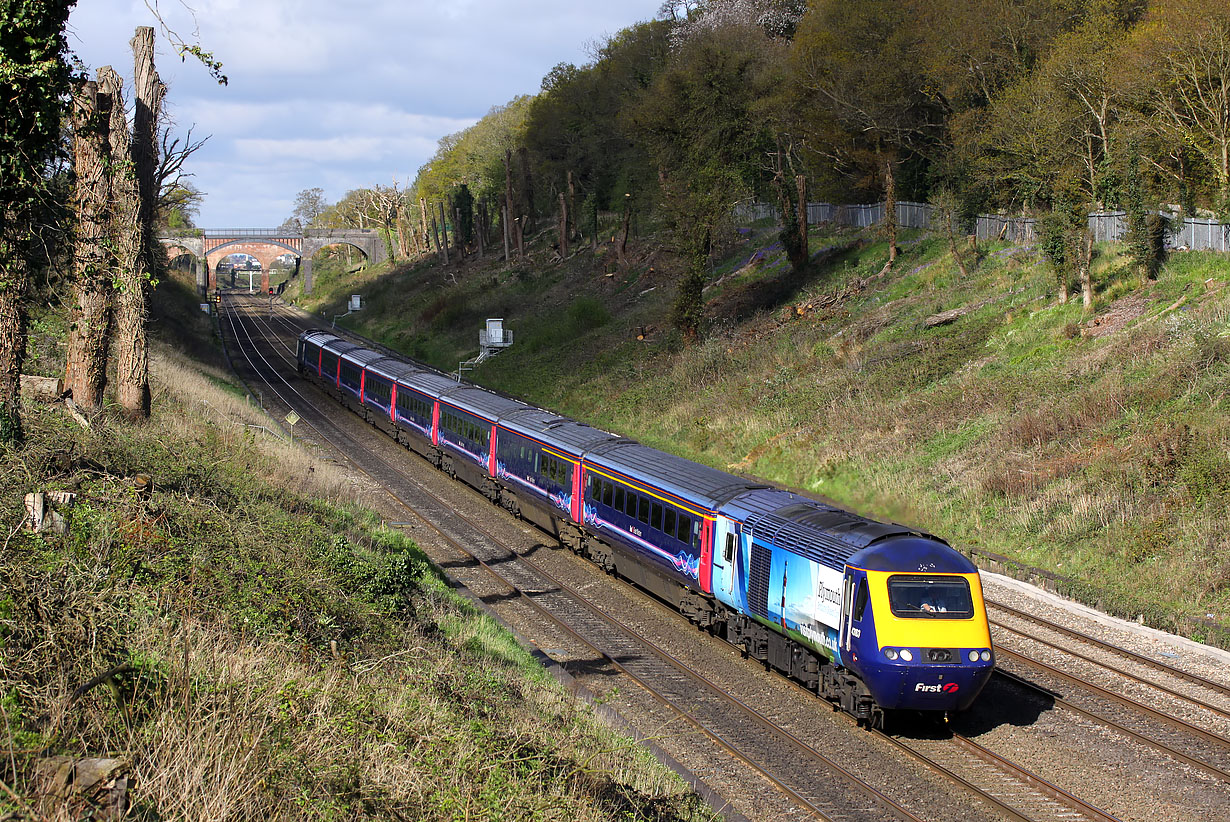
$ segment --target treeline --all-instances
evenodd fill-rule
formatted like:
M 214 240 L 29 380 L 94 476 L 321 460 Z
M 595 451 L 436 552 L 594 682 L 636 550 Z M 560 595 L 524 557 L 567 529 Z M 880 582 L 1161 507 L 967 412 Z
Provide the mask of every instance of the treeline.
M 1230 212 L 1230 5 L 1221 0 L 820 0 L 688 0 L 665 3 L 658 19 L 627 28 L 598 45 L 587 65 L 559 64 L 544 78 L 540 93 L 496 107 L 473 127 L 441 139 L 437 153 L 380 217 L 390 229 L 407 222 L 403 252 L 422 247 L 433 215 L 452 223 L 459 203 L 483 205 L 498 239 L 505 212 L 512 235 L 532 227 L 566 225 L 565 240 L 593 236 L 598 212 L 653 211 L 672 229 L 678 251 L 700 262 L 728 224 L 733 203 L 752 197 L 778 203 L 788 225 L 783 238 L 798 237 L 799 198 L 855 202 L 933 201 L 959 217 L 979 211 L 1046 214 L 1053 260 L 1080 263 L 1080 216 L 1094 209 L 1123 208 L 1136 217 L 1138 235 L 1147 235 L 1146 213 L 1169 204 L 1186 214 Z M 806 261 L 804 252 L 786 242 L 793 259 Z

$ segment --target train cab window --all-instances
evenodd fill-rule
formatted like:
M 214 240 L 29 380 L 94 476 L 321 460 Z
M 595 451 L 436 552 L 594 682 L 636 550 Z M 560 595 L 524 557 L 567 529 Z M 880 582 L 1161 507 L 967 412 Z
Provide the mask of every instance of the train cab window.
M 670 536 L 674 536 L 676 532 L 676 513 L 674 509 L 670 508 L 666 508 L 664 515 L 664 520 L 661 531 Z
M 660 503 L 654 502 L 652 505 L 651 517 L 650 524 L 653 529 L 661 531 L 663 524 L 663 510 Z
M 616 487 L 614 491 L 614 503 L 613 507 L 617 510 L 622 512 L 625 500 L 625 491 L 623 487 Z
M 859 581 L 853 612 L 853 619 L 857 622 L 862 620 L 869 600 L 869 595 L 867 581 L 864 579 Z
M 637 515 L 638 520 L 645 524 L 649 524 L 650 520 L 650 501 L 645 497 L 639 497 L 639 509 Z
M 896 617 L 922 619 L 968 619 L 973 617 L 973 602 L 968 582 L 965 578 L 957 576 L 895 575 L 890 577 L 887 584 L 891 611 Z
M 691 544 L 692 523 L 691 518 L 686 516 L 680 515 L 678 519 L 677 537 L 680 541 Z

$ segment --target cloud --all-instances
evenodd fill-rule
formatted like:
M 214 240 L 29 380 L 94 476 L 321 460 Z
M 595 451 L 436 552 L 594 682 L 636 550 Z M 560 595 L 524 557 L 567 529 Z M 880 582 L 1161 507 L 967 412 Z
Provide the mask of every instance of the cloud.
M 513 4 L 502 0 L 396 1 L 374 0 L 194 0 L 195 15 L 181 1 L 160 4 L 167 26 L 189 42 L 198 42 L 222 62 L 229 86 L 218 86 L 192 57 L 183 62 L 159 31 L 158 70 L 170 88 L 165 110 L 179 133 L 195 123 L 194 138 L 213 136 L 188 163 L 194 183 L 207 193 L 198 223 L 207 226 L 277 226 L 290 212 L 296 192 L 319 185 L 333 201 L 355 188 L 411 178 L 435 152 L 438 138 L 467 127 L 493 107 L 522 94 L 538 93 L 542 76 L 559 62 L 588 63 L 588 44 L 655 14 L 661 0 L 530 0 Z M 155 24 L 143 0 L 92 0 L 78 4 L 70 20 L 70 45 L 91 68 L 110 63 L 125 77 L 132 73 L 128 41 L 135 26 Z

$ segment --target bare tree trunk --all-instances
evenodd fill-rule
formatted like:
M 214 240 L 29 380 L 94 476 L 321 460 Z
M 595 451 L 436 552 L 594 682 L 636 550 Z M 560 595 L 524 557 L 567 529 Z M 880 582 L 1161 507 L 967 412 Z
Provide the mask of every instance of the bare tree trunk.
M 886 268 L 891 269 L 897 259 L 899 252 L 897 241 L 897 207 L 895 189 L 895 180 L 892 156 L 886 154 L 884 160 L 885 192 L 886 197 L 885 216 L 885 227 L 889 244 L 889 256 Z
M 132 235 L 131 259 L 120 259 L 118 277 L 121 287 L 116 309 L 117 361 L 117 402 L 124 413 L 132 419 L 147 419 L 150 412 L 150 394 L 148 377 L 147 320 L 150 283 L 157 270 L 154 255 L 153 224 L 155 215 L 157 160 L 157 124 L 165 89 L 154 67 L 154 30 L 150 27 L 138 27 L 131 44 L 134 56 L 134 88 L 135 106 L 133 132 L 130 148 L 136 197 L 132 205 L 135 216 L 125 227 Z M 126 157 L 113 145 L 113 157 Z M 118 106 L 120 100 L 116 96 L 112 104 Z
M 461 221 L 461 208 L 453 207 L 454 229 L 454 245 L 458 258 L 459 263 L 464 261 L 466 250 L 463 244 L 464 241 L 460 231 Z
M 623 225 L 621 237 L 618 247 L 618 258 L 621 266 L 626 266 L 626 248 L 631 216 L 631 204 L 630 195 L 625 194 L 625 203 Z
M 396 229 L 397 239 L 401 257 L 408 260 L 412 254 L 410 232 L 407 227 L 407 220 L 399 209 L 396 219 Z
M 443 203 L 438 203 L 440 232 L 440 246 L 443 252 L 443 261 L 446 266 L 450 264 L 449 245 L 445 207 Z
M 503 247 L 504 261 L 507 264 L 510 260 L 510 239 L 509 210 L 506 203 L 502 210 Z
M 430 218 L 431 239 L 434 241 L 436 253 L 443 263 L 444 256 L 441 249 L 437 224 L 434 214 Z
M 425 198 L 419 198 L 421 221 L 421 233 L 425 250 L 430 251 L 430 245 L 428 237 L 428 218 Z
M 518 149 L 518 156 L 521 174 L 521 185 L 520 190 L 521 206 L 519 210 L 523 215 L 523 230 L 532 230 L 532 219 L 534 215 L 534 206 L 533 185 L 527 148 L 523 146 Z
M 30 241 L 20 227 L 30 225 L 30 215 L 6 208 L 0 215 L 0 444 L 19 445 L 25 441 L 20 411 L 20 374 L 26 351 L 26 326 L 23 305 L 29 283 L 28 256 Z
M 477 254 L 479 260 L 483 259 L 485 248 L 485 240 L 487 217 L 487 208 L 485 200 L 479 203 L 477 217 L 477 224 L 475 233 L 477 242 Z
M 568 239 L 568 209 L 565 195 L 562 191 L 559 195 L 560 216 L 559 223 L 559 231 L 561 260 L 566 260 L 569 254 Z M 570 171 L 568 176 L 571 177 Z
M 1087 229 L 1084 233 L 1084 240 L 1079 265 L 1079 277 L 1082 289 L 1083 303 L 1084 312 L 1092 312 L 1094 299 L 1090 273 L 1093 247 L 1093 235 Z
M 807 196 L 806 179 L 805 175 L 796 175 L 796 185 L 798 193 L 798 223 L 803 262 L 806 263 L 810 258 L 808 228 Z
M 504 224 L 505 244 L 505 262 L 509 262 L 509 250 L 512 228 L 509 221 L 515 212 L 515 207 L 513 199 L 511 168 L 511 150 L 506 150 L 504 159 L 506 188 L 505 189 Z
M 524 238 L 524 234 L 527 217 L 522 215 L 514 220 L 515 238 L 518 256 L 520 260 L 524 259 L 525 255 Z
M 575 221 L 576 217 L 575 202 L 575 189 L 572 170 L 568 170 L 567 175 L 567 182 L 568 204 L 567 213 L 568 219 L 572 221 L 566 228 L 570 238 L 576 235 L 576 230 Z
M 946 226 L 946 232 L 949 244 L 950 252 L 960 271 L 963 284 L 969 281 L 969 273 L 959 250 L 956 238 L 956 228 L 954 225 L 954 216 L 950 210 L 945 216 Z
M 97 82 L 82 83 L 73 98 L 73 146 L 75 181 L 73 200 L 75 214 L 73 303 L 70 313 L 65 384 L 77 405 L 88 410 L 96 410 L 102 407 L 106 382 L 109 341 L 109 315 L 112 291 L 110 257 L 107 251 L 107 224 L 111 190 L 107 170 L 110 159 L 109 135 L 112 97 L 106 93 L 99 94 Z

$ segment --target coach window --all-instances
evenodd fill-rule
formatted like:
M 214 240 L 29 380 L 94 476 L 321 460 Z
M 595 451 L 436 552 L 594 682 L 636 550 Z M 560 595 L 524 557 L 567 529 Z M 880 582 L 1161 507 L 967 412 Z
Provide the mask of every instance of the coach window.
M 661 504 L 654 502 L 652 505 L 652 511 L 650 524 L 653 529 L 661 531 L 663 524 L 663 510 Z
M 641 497 L 639 500 L 639 506 L 638 517 L 639 521 L 645 524 L 648 524 L 650 520 L 650 501 L 645 497 Z
M 690 543 L 690 537 L 692 529 L 692 523 L 690 517 L 680 515 L 678 519 L 677 537 L 681 542 Z
M 727 564 L 733 562 L 735 551 L 735 534 L 728 532 L 726 536 L 726 542 L 724 558 Z
M 854 621 L 861 621 L 864 615 L 869 599 L 868 586 L 866 580 L 864 579 L 859 581 L 858 590 L 856 596 L 856 601 L 853 616 Z
M 674 536 L 676 532 L 676 511 L 670 507 L 665 510 L 664 521 L 662 529 L 664 533 L 670 536 Z
M 617 510 L 622 511 L 624 506 L 625 492 L 623 486 L 619 486 L 614 488 L 614 502 L 613 507 Z
M 608 507 L 612 505 L 612 501 L 614 488 L 612 483 L 608 481 L 602 481 L 602 503 Z
M 626 496 L 624 512 L 630 517 L 636 517 L 638 507 L 637 503 L 638 499 L 638 495 L 629 490 Z

